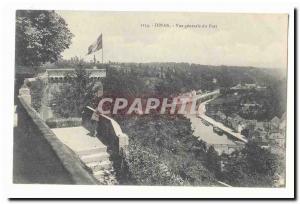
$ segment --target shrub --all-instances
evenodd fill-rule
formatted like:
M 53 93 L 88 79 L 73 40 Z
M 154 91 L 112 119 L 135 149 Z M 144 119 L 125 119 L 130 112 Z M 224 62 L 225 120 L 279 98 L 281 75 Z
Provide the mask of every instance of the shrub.
M 75 69 L 75 73 L 73 77 L 68 75 L 66 77 L 70 83 L 65 83 L 61 86 L 60 90 L 53 93 L 53 99 L 50 104 L 56 104 L 52 108 L 55 115 L 58 117 L 66 118 L 71 117 L 81 117 L 83 109 L 88 105 L 95 106 L 90 104 L 93 100 L 94 97 L 93 88 L 95 81 L 90 80 L 89 75 L 87 71 L 80 67 Z
M 136 143 L 137 144 L 130 144 L 129 151 L 127 155 L 124 159 L 126 164 L 126 168 L 122 173 L 126 173 L 129 175 L 126 181 L 122 181 L 127 184 L 144 185 L 182 185 L 186 182 L 178 175 L 173 172 L 169 168 L 164 161 L 160 159 L 157 155 L 152 153 L 148 148 L 144 148 L 140 145 Z
M 31 85 L 31 92 L 32 102 L 32 106 L 35 110 L 39 112 L 42 104 L 43 90 L 44 92 L 45 85 L 43 81 L 41 79 L 37 78 Z
M 127 164 L 127 171 L 122 172 L 124 175 L 128 174 L 129 178 L 125 183 L 132 184 L 157 185 L 207 185 L 215 183 L 214 171 L 212 173 L 204 166 L 206 159 L 206 144 L 193 136 L 189 120 L 181 116 L 171 118 L 167 116 L 144 115 L 137 118 L 133 117 L 117 118 L 124 132 L 128 133 L 129 139 L 129 152 L 128 156 L 125 160 Z

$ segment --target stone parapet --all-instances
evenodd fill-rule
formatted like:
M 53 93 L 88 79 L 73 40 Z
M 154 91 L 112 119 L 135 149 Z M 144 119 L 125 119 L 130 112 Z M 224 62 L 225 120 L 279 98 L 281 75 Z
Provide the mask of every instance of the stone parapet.
M 109 130 L 108 133 L 110 138 L 108 138 L 109 140 L 114 141 L 115 145 L 115 149 L 117 150 L 119 154 L 124 153 L 127 151 L 129 142 L 128 140 L 128 136 L 124 133 L 123 132 L 119 124 L 113 119 L 105 115 L 101 114 L 100 114 L 99 118 L 99 122 L 102 122 L 107 125 L 108 125 L 112 126 L 105 129 Z
M 64 69 L 47 69 L 46 71 L 46 75 L 44 75 L 48 78 L 48 82 L 51 83 L 61 83 L 66 82 L 68 76 L 72 78 L 72 77 L 75 73 L 75 69 L 71 68 L 68 68 Z M 102 78 L 106 77 L 106 70 L 104 69 L 86 69 L 87 73 L 88 73 L 90 78 L 95 80 L 99 80 Z
M 51 150 L 58 159 L 65 170 L 70 176 L 74 184 L 97 184 L 97 182 L 93 176 L 86 170 L 84 165 L 72 150 L 70 149 L 61 142 L 47 125 L 40 117 L 38 113 L 32 108 L 26 97 L 26 94 L 22 93 L 18 96 L 20 103 L 20 108 L 30 121 L 26 121 L 32 124 L 29 128 L 38 132 L 39 137 L 48 144 Z M 55 172 L 55 169 L 49 169 L 49 171 Z M 40 144 L 36 144 L 37 146 Z M 40 161 L 35 161 L 38 162 Z

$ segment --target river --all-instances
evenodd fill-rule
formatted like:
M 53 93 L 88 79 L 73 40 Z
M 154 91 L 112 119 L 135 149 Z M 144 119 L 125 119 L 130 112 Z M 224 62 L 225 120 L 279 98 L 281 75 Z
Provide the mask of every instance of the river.
M 192 115 L 186 115 L 186 117 L 190 119 L 192 128 L 194 131 L 193 135 L 204 141 L 209 145 L 221 144 L 225 144 L 232 145 L 236 144 L 236 143 L 225 135 L 226 134 L 220 135 L 218 134 L 213 131 L 213 126 L 211 125 L 206 126 L 202 121 L 202 120 L 195 115 L 194 114 Z
M 236 144 L 233 140 L 226 135 L 224 134 L 220 135 L 215 132 L 214 133 L 213 127 L 212 125 L 204 124 L 202 120 L 197 115 L 204 115 L 206 111 L 205 106 L 209 101 L 213 100 L 214 99 L 210 99 L 200 104 L 197 111 L 197 114 L 188 114 L 184 116 L 190 119 L 192 131 L 193 129 L 193 135 L 196 137 L 206 142 L 208 146 L 213 145 L 216 151 L 220 154 L 224 152 L 228 153 L 229 152 L 228 148 L 226 148 L 226 145 L 231 145 L 229 146 L 236 145 Z M 233 149 L 231 149 L 230 151 L 231 153 Z

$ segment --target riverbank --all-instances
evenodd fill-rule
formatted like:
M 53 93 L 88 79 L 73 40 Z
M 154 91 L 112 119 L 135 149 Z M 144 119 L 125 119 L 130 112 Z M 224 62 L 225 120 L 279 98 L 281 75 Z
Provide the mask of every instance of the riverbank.
M 214 146 L 215 150 L 220 154 L 224 153 L 228 153 L 228 154 L 237 149 L 240 149 L 242 145 L 234 140 L 234 139 L 225 134 L 219 134 L 214 131 L 213 127 L 218 126 L 216 127 L 221 127 L 221 129 L 227 128 L 225 129 L 232 134 L 234 134 L 233 130 L 216 121 L 212 119 L 205 115 L 205 105 L 213 99 L 210 99 L 200 104 L 197 110 L 197 115 L 195 115 L 189 114 L 184 116 L 189 119 L 191 123 L 191 127 L 193 131 L 193 135 L 199 139 L 200 141 L 200 139 L 206 142 L 208 146 Z M 200 118 L 204 118 L 209 120 L 209 122 L 205 122 Z M 246 142 L 246 140 L 241 136 L 242 141 Z M 210 125 L 213 123 L 215 125 Z

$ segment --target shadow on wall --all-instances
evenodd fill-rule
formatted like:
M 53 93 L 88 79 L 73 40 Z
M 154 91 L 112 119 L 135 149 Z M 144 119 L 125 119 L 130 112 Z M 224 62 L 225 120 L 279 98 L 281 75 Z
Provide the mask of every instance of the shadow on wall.
M 70 174 L 66 170 L 57 156 L 48 143 L 45 138 L 43 138 L 33 122 L 25 111 L 19 103 L 18 106 L 18 127 L 14 128 L 14 135 L 13 158 L 13 183 L 22 183 L 27 184 L 31 183 L 60 184 L 72 184 L 74 183 Z
M 128 147 L 128 136 L 124 133 L 123 133 L 121 128 L 119 124 L 113 119 L 107 116 L 100 114 L 99 116 L 99 120 L 100 121 L 96 122 L 96 125 L 92 123 L 91 117 L 93 113 L 94 112 L 87 108 L 86 107 L 84 111 L 83 110 L 82 121 L 83 126 L 91 132 L 95 131 L 96 128 L 97 132 L 97 136 L 108 148 L 114 155 L 121 155 L 124 153 L 126 154 Z
M 20 89 L 17 103 L 18 125 L 14 130 L 14 144 L 13 167 L 13 183 L 36 183 L 59 184 L 97 184 L 97 180 L 88 172 L 76 154 L 61 142 L 41 118 L 31 105 L 30 91 L 24 86 L 22 90 Z

